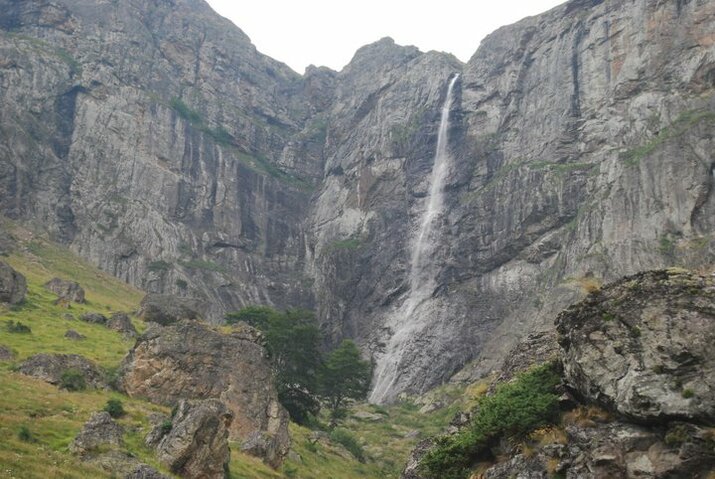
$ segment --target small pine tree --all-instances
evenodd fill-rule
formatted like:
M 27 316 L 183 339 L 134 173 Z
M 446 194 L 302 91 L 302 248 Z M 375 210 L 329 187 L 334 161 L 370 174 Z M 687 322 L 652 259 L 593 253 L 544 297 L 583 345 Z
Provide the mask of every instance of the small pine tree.
M 345 403 L 350 400 L 360 400 L 366 397 L 369 389 L 372 372 L 371 362 L 361 359 L 360 351 L 354 342 L 349 340 L 344 340 L 339 347 L 330 353 L 321 372 L 320 379 L 320 387 L 321 395 L 328 404 L 333 418 L 338 418 Z

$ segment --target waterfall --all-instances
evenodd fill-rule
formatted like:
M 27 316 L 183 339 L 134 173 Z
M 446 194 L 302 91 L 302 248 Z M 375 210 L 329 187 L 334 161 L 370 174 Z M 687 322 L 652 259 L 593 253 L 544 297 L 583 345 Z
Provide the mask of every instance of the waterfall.
M 377 362 L 373 389 L 370 396 L 370 402 L 383 403 L 394 399 L 395 392 L 394 388 L 400 378 L 400 368 L 405 350 L 412 337 L 426 326 L 425 321 L 414 315 L 415 309 L 426 300 L 430 298 L 437 285 L 436 278 L 440 267 L 434 260 L 434 251 L 438 237 L 437 220 L 442 216 L 444 207 L 444 185 L 449 172 L 450 161 L 448 147 L 449 119 L 454 86 L 459 77 L 457 73 L 449 83 L 446 98 L 442 108 L 433 168 L 430 183 L 429 194 L 416 236 L 413 240 L 409 276 L 410 289 L 407 297 L 400 308 L 388 319 L 387 324 L 394 333 L 388 342 L 384 353 Z

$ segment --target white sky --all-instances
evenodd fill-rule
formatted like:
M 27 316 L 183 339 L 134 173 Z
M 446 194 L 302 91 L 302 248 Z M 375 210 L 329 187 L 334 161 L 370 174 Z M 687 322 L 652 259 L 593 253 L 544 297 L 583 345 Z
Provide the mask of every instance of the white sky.
M 287 64 L 301 74 L 309 64 L 323 65 L 339 70 L 348 63 L 358 48 L 388 35 L 401 45 L 415 45 L 423 51 L 435 50 L 453 53 L 463 61 L 467 61 L 476 50 L 481 40 L 497 28 L 545 11 L 566 0 L 442 0 L 427 3 L 416 0 L 366 0 L 347 2 L 336 0 L 206 0 L 216 11 L 231 20 L 249 36 L 259 51 Z

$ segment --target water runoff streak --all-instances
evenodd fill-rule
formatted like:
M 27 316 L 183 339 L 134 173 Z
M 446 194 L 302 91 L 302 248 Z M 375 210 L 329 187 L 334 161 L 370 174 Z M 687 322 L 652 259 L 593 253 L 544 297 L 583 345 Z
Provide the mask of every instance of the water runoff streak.
M 448 140 L 450 109 L 453 99 L 453 88 L 460 75 L 455 75 L 449 83 L 446 99 L 442 108 L 437 144 L 430 184 L 429 195 L 426 200 L 426 206 L 422 215 L 419 229 L 412 245 L 409 279 L 410 290 L 407 297 L 399 309 L 388 319 L 387 324 L 392 330 L 393 334 L 386 347 L 385 352 L 377 361 L 374 386 L 369 399 L 374 403 L 384 403 L 393 400 L 396 392 L 395 388 L 400 378 L 400 369 L 405 351 L 414 335 L 426 326 L 426 321 L 413 313 L 417 307 L 431 297 L 436 287 L 436 277 L 439 271 L 439 265 L 434 260 L 434 250 L 437 243 L 437 220 L 442 216 L 444 208 L 444 186 L 449 172 L 450 162 L 448 147 Z

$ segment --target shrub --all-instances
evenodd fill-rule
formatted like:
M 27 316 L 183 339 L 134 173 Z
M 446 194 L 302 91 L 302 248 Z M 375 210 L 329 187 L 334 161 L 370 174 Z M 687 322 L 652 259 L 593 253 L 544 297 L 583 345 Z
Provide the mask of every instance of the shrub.
M 18 439 L 24 442 L 36 442 L 36 440 L 33 435 L 29 429 L 26 425 L 22 425 L 19 430 L 17 435 Z
M 11 320 L 5 322 L 5 329 L 8 333 L 19 334 L 30 334 L 32 329 L 28 326 L 20 322 L 15 322 Z
M 81 391 L 86 389 L 86 382 L 84 377 L 80 371 L 74 368 L 70 368 L 62 372 L 60 379 L 60 388 L 69 391 Z
M 117 418 L 121 417 L 125 415 L 125 411 L 122 404 L 121 400 L 115 399 L 109 399 L 104 407 L 104 411 L 108 412 L 112 418 Z
M 688 399 L 694 397 L 694 391 L 691 389 L 684 389 L 682 392 L 682 397 Z
M 331 432 L 330 437 L 331 441 L 340 444 L 344 447 L 360 462 L 365 462 L 365 456 L 363 448 L 351 433 L 345 429 L 337 428 Z
M 161 424 L 161 432 L 162 436 L 164 436 L 168 434 L 172 429 L 173 428 L 173 424 L 171 420 L 164 420 Z
M 490 454 L 489 448 L 503 438 L 520 438 L 537 428 L 547 426 L 554 421 L 558 413 L 558 402 L 555 390 L 561 379 L 551 364 L 546 364 L 532 369 L 518 376 L 515 381 L 501 385 L 492 396 L 483 397 L 479 402 L 479 406 L 469 425 L 456 435 L 444 437 L 437 440 L 436 447 L 426 454 L 420 466 L 422 472 L 427 478 L 440 479 L 463 479 L 468 477 L 471 466 L 480 459 L 488 459 Z

